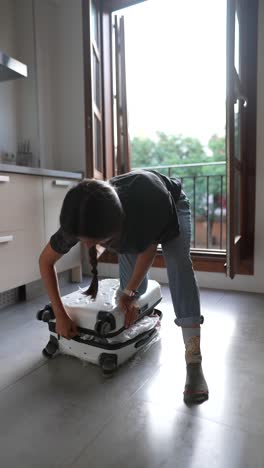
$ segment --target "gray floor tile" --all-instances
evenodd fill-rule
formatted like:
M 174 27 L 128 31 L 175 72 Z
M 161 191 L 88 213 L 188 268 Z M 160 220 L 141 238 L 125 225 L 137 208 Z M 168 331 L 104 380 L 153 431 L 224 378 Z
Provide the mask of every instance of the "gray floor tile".
M 188 407 L 183 403 L 182 395 L 185 378 L 184 350 L 180 328 L 174 325 L 174 313 L 167 286 L 163 289 L 163 300 L 159 306 L 164 315 L 159 336 L 155 343 L 143 350 L 121 368 L 113 378 L 105 380 L 97 366 L 84 365 L 77 359 L 60 356 L 48 362 L 40 354 L 48 339 L 48 327 L 35 319 L 36 310 L 48 301 L 45 296 L 0 311 L 0 412 L 1 416 L 0 435 L 0 466 L 4 468 L 42 468 L 121 467 L 185 467 L 198 468 L 208 466 L 218 468 L 264 468 L 264 447 L 262 442 L 264 433 L 264 400 L 263 396 L 264 370 L 262 359 L 264 348 L 264 295 L 206 290 L 201 290 L 201 301 L 205 322 L 202 328 L 203 367 L 209 384 L 210 396 L 209 401 L 200 406 Z M 75 284 L 61 288 L 64 295 L 78 288 Z
M 0 390 L 15 382 L 28 373 L 42 365 L 46 362 L 41 353 L 42 349 L 47 343 L 47 330 L 45 330 L 35 318 L 22 321 L 20 316 L 17 327 L 14 325 L 13 320 L 7 320 L 7 326 L 5 327 L 4 321 L 0 320 L 1 329 L 0 338 L 0 360 L 1 364 L 0 381 Z
M 74 468 L 86 468 L 90 466 L 94 468 L 114 468 L 118 467 L 149 468 L 180 468 L 184 467 L 201 468 L 209 467 L 220 468 L 263 468 L 263 437 L 251 437 L 242 431 L 229 429 L 229 427 L 176 411 L 168 406 L 159 405 L 147 402 L 136 402 L 132 400 L 104 428 L 98 436 L 87 448 L 70 466 Z
M 16 382 L 0 393 L 0 412 L 3 425 L 0 434 L 0 446 L 6 448 L 0 452 L 0 465 L 6 468 L 25 467 L 64 467 L 69 460 L 74 459 L 77 455 L 97 434 L 108 420 L 130 399 L 137 389 L 153 375 L 152 366 L 145 366 L 138 362 L 133 367 L 129 362 L 127 367 L 121 368 L 119 373 L 113 379 L 106 379 L 101 376 L 98 367 L 90 365 L 84 366 L 79 360 L 63 356 L 59 356 Z M 11 451 L 11 445 L 15 439 L 17 445 Z
M 41 308 L 39 303 L 23 302 L 24 303 L 19 303 L 8 307 L 0 311 L 0 337 L 1 339 L 8 334 L 14 333 L 14 331 L 30 322 L 34 322 L 36 317 L 36 313 L 39 308 Z
M 264 412 L 264 398 L 263 394 L 264 372 L 263 361 L 264 343 L 254 339 L 254 334 L 250 334 L 250 338 L 237 326 L 235 316 L 223 311 L 222 315 L 214 312 L 205 323 L 201 333 L 202 339 L 203 367 L 209 387 L 210 395 L 209 401 L 200 406 L 191 409 L 193 414 L 208 419 L 256 434 L 264 434 L 263 416 Z M 161 404 L 165 401 L 170 407 L 186 412 L 190 411 L 182 401 L 182 395 L 185 379 L 184 347 L 179 335 L 175 336 L 175 331 L 169 327 L 167 323 L 163 323 L 161 333 L 161 347 L 154 350 L 154 356 L 160 367 L 152 379 L 139 389 L 135 397 L 142 400 Z M 261 323 L 263 328 L 264 316 Z
M 77 456 L 80 451 L 95 437 L 102 428 L 107 420 L 105 416 L 101 417 L 97 412 L 86 409 L 84 398 L 79 403 L 78 396 L 78 378 L 74 386 L 73 381 L 63 380 L 61 373 L 61 386 L 56 386 L 56 379 L 54 375 L 49 375 L 48 366 L 43 366 L 8 389 L 0 393 L 0 412 L 1 416 L 0 435 L 0 466 L 4 468 L 53 468 L 64 467 Z
M 217 329 L 221 328 L 221 332 L 235 339 L 264 342 L 264 326 L 263 321 L 264 299 L 264 295 L 250 295 L 235 293 L 225 296 L 212 308 L 206 308 L 205 313 L 206 320 L 205 325 L 206 325 L 207 320 L 210 325 L 210 330 L 214 325 Z

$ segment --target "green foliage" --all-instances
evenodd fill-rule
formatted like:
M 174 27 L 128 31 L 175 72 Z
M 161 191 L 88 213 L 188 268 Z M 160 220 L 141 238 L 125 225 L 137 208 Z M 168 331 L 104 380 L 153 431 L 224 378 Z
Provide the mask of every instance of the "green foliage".
M 135 137 L 131 142 L 131 157 L 132 167 L 143 167 L 157 164 L 154 158 L 155 142 L 147 138 L 143 138 Z
M 149 138 L 144 138 L 136 137 L 131 140 L 131 155 L 133 168 L 154 166 L 186 164 L 216 162 L 225 160 L 225 138 L 213 134 L 208 143 L 208 147 L 212 154 L 211 156 L 208 156 L 202 144 L 198 139 L 190 137 L 184 137 L 181 135 L 167 135 L 163 132 L 157 132 L 157 137 L 154 141 Z M 202 175 L 203 173 L 200 167 L 188 169 L 188 175 Z M 182 175 L 187 175 L 185 167 Z M 177 171 L 182 170 L 178 168 Z
M 179 135 L 168 135 L 163 132 L 157 132 L 157 137 L 154 141 L 149 138 L 142 138 L 136 137 L 131 140 L 131 156 L 133 168 L 146 167 L 179 165 L 225 161 L 225 137 L 221 137 L 214 135 L 209 139 L 207 152 L 198 138 L 186 137 Z M 206 216 L 208 211 L 209 218 L 214 217 L 215 209 L 219 205 L 219 201 L 222 187 L 223 199 L 225 195 L 225 177 L 221 179 L 221 175 L 225 176 L 225 165 L 213 166 L 207 166 L 202 166 L 171 168 L 170 171 L 166 168 L 159 168 L 158 170 L 166 175 L 174 176 L 183 179 L 183 183 L 184 189 L 190 199 L 193 208 L 195 203 L 196 216 Z M 194 190 L 194 176 L 195 178 L 195 193 Z M 207 198 L 207 187 L 208 189 L 208 201 Z M 211 154 L 208 157 L 208 150 Z
M 162 132 L 157 132 L 157 139 L 154 141 L 148 138 L 143 138 L 135 137 L 131 142 L 132 167 L 146 167 L 153 166 L 183 164 L 201 162 L 205 162 L 208 158 L 201 143 L 198 139 L 187 137 L 183 137 L 180 135 L 167 135 Z
M 225 137 L 220 137 L 216 135 L 213 135 L 210 139 L 208 143 L 208 146 L 212 152 L 214 161 L 221 161 L 225 160 L 226 155 L 225 152 Z

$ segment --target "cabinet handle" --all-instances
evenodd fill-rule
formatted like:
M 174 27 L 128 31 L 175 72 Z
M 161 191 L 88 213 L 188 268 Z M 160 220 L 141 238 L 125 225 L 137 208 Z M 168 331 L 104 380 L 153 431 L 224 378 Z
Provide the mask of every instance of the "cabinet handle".
M 8 235 L 10 236 L 4 236 L 0 237 L 0 243 L 6 243 L 10 242 L 14 240 L 14 236 L 12 235 Z
M 0 175 L 0 183 L 9 182 L 10 182 L 10 177 L 8 176 Z
M 69 186 L 71 185 L 71 181 L 65 180 L 54 180 L 53 183 L 55 186 Z

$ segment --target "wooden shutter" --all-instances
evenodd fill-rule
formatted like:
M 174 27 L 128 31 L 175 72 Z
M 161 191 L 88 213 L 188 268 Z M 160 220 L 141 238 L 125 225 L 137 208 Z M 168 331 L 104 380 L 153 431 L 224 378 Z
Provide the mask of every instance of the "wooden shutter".
M 100 4 L 98 0 L 83 0 L 83 29 L 84 51 L 84 80 L 85 104 L 86 146 L 86 176 L 100 179 L 104 178 L 105 170 L 105 164 L 103 155 L 102 100 L 102 79 L 101 48 L 101 17 Z
M 242 205 L 243 195 L 244 191 L 243 182 L 245 178 L 245 131 L 245 127 L 247 107 L 248 103 L 243 78 L 243 65 L 245 58 L 243 54 L 243 43 L 245 36 L 245 31 L 244 12 L 246 11 L 244 2 L 248 0 L 227 0 L 227 79 L 226 86 L 227 90 L 226 101 L 226 142 L 227 164 L 227 275 L 232 279 L 238 271 L 240 266 L 243 242 L 242 229 L 242 216 L 243 218 Z
M 127 105 L 126 80 L 125 49 L 125 41 L 124 18 L 122 15 L 119 19 L 116 15 L 114 18 L 115 44 L 115 57 L 114 61 L 115 65 L 115 88 L 114 99 L 115 111 L 114 113 L 116 121 L 114 123 L 116 127 L 116 163 L 117 173 L 120 174 L 125 173 L 131 170 L 130 161 L 129 139 L 128 128 Z

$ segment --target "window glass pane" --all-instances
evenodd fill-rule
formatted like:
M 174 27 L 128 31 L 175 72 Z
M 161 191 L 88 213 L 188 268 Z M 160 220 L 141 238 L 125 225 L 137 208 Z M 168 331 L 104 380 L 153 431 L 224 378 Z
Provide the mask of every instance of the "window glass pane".
M 91 12 L 91 21 L 92 37 L 96 43 L 99 48 L 99 37 L 98 18 L 98 12 L 96 8 L 96 5 L 94 1 L 92 1 Z
M 100 86 L 100 64 L 94 51 L 93 52 L 93 98 L 95 102 L 98 109 L 101 110 L 101 105 Z
M 235 236 L 237 236 L 241 234 L 241 226 L 240 228 L 241 222 L 240 208 L 241 206 L 241 176 L 240 172 L 236 171 L 235 172 L 235 214 L 234 218 L 235 222 Z
M 118 137 L 117 132 L 117 100 L 116 95 L 117 91 L 116 86 L 117 85 L 116 80 L 116 48 L 115 27 L 113 27 L 112 28 L 112 91 L 113 115 L 114 129 L 113 127 L 114 147 L 114 167 L 117 168 L 117 141 Z M 113 26 L 114 26 L 115 22 L 115 15 L 112 15 L 112 22 Z
M 239 43 L 240 41 L 239 26 L 239 22 L 237 13 L 236 11 L 235 18 L 235 58 L 234 63 L 235 61 L 235 67 L 237 71 L 237 72 L 239 76 L 240 70 L 240 53 L 239 47 L 240 47 Z
M 202 176 L 189 176 L 181 178 L 184 191 L 188 193 L 188 197 L 190 201 L 192 222 L 192 232 L 191 247 L 201 249 L 226 250 L 226 176 L 220 173 L 211 174 L 206 177 Z
M 241 119 L 240 108 L 241 104 L 238 100 L 234 106 L 234 150 L 235 158 L 239 160 L 241 160 Z
M 94 116 L 94 139 L 95 167 L 99 172 L 103 172 L 102 155 L 102 151 L 101 132 L 101 124 L 99 120 L 97 118 L 95 114 Z

